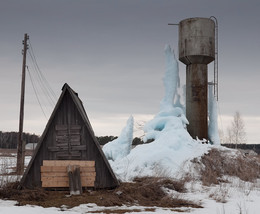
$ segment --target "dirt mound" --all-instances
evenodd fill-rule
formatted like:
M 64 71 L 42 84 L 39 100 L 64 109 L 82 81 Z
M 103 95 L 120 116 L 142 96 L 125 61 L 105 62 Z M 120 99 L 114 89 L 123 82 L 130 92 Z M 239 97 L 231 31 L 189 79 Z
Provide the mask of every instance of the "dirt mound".
M 162 188 L 166 188 L 181 192 L 185 192 L 184 181 L 175 181 L 170 179 L 145 177 L 146 178 L 136 178 L 133 183 L 122 183 L 118 188 L 111 190 L 85 190 L 83 194 L 78 196 L 69 196 L 69 192 L 63 191 L 48 191 L 41 188 L 33 190 L 24 189 L 22 190 L 17 190 L 18 183 L 9 184 L 0 190 L 0 199 L 8 199 L 17 200 L 19 205 L 24 205 L 28 204 L 46 207 L 60 207 L 65 205 L 69 208 L 88 203 L 94 203 L 100 206 L 111 206 L 134 205 L 150 206 L 169 207 L 201 207 L 198 205 L 186 200 L 169 196 Z

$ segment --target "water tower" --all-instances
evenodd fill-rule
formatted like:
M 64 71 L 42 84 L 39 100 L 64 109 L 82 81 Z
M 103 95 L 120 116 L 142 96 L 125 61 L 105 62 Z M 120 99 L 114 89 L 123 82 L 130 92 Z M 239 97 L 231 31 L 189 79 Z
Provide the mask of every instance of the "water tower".
M 193 138 L 208 139 L 208 110 L 207 106 L 208 90 L 208 70 L 207 65 L 215 59 L 215 23 L 212 19 L 208 18 L 191 18 L 183 20 L 179 23 L 179 60 L 186 65 L 186 114 L 189 124 L 187 127 L 188 131 Z

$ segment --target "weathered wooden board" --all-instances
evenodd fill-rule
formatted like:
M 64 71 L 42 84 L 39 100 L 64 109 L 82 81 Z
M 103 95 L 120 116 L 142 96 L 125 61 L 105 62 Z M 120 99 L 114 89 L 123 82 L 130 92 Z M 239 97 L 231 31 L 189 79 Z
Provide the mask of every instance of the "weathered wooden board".
M 63 143 L 68 142 L 68 138 L 70 141 L 71 142 L 76 142 L 80 141 L 80 135 L 68 135 L 70 136 L 66 135 L 57 135 L 56 137 L 56 141 L 59 143 Z
M 80 167 L 77 165 L 69 165 L 67 168 L 68 175 L 69 179 L 69 183 L 70 195 L 81 195 L 82 193 L 82 186 L 81 179 L 85 179 L 80 176 Z
M 81 167 L 94 167 L 95 165 L 95 161 L 87 161 L 83 160 L 85 161 L 75 160 L 62 160 L 64 161 L 56 160 L 43 160 L 43 166 L 64 166 L 73 165 L 77 165 Z
M 47 182 L 42 182 L 42 187 L 46 188 L 48 187 L 53 188 L 57 187 L 55 188 L 60 187 L 69 187 L 69 180 L 68 182 L 62 181 L 55 181 L 57 182 L 49 181 L 45 181 Z M 82 186 L 85 187 L 94 187 L 94 181 L 86 181 L 82 180 Z
M 66 172 L 66 170 L 67 166 L 41 166 L 41 172 Z M 95 172 L 95 168 L 93 167 L 79 167 L 82 169 L 79 171 L 84 172 Z
M 54 182 L 61 182 L 59 181 L 65 182 L 69 181 L 69 177 L 67 176 L 65 177 L 42 177 L 41 180 L 43 182 L 53 181 Z M 95 181 L 95 177 L 87 177 L 81 176 L 82 183 L 84 181 Z
M 69 148 L 68 144 L 64 144 L 66 145 L 59 145 L 51 147 L 48 147 L 49 150 L 53 152 L 65 151 L 69 150 Z M 86 150 L 86 145 L 74 145 L 70 147 L 70 150 L 73 151 L 77 151 Z
M 60 160 L 43 160 L 43 166 L 41 166 L 41 177 L 42 187 L 69 187 L 69 178 L 67 170 L 67 168 L 70 164 L 72 166 L 76 166 L 80 167 L 80 175 L 81 185 L 84 187 L 93 187 L 95 182 L 96 177 L 95 166 L 95 161 L 88 161 L 66 160 L 62 161 Z
M 67 173 L 65 172 L 54 172 L 50 171 L 52 172 L 42 172 L 41 175 L 43 177 L 66 177 L 67 175 Z M 94 177 L 96 176 L 96 172 L 92 171 L 93 172 L 80 172 L 80 175 L 84 177 Z
M 82 157 L 81 156 L 81 152 L 79 151 L 70 151 L 72 152 L 66 151 L 62 152 L 61 150 L 61 152 L 57 152 L 56 155 L 57 155 L 57 159 L 61 160 L 59 159 L 65 160 L 77 158 L 79 160 L 78 158 Z
M 79 125 L 69 125 L 71 126 L 65 125 L 56 125 L 55 129 L 58 131 L 63 130 L 68 130 L 68 126 L 70 130 L 80 130 L 81 128 L 81 126 Z
M 80 141 L 70 141 L 70 145 L 72 146 L 76 145 L 80 145 Z

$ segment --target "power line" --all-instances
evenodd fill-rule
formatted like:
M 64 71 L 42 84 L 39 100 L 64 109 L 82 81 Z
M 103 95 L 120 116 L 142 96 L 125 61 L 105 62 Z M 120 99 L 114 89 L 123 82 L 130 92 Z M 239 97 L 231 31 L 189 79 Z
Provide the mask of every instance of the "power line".
M 33 48 L 30 42 L 30 40 L 28 40 L 29 44 L 31 48 L 32 55 L 37 68 L 40 74 L 40 75 L 48 88 L 48 89 L 56 100 L 56 97 L 57 99 L 56 95 L 50 86 L 48 82 L 42 73 L 39 67 L 34 53 Z
M 43 76 L 40 72 L 38 65 L 37 67 L 37 62 L 36 62 L 34 57 L 30 51 L 28 51 L 32 61 L 34 68 L 35 71 L 38 79 L 39 85 L 41 88 L 46 97 L 48 97 L 52 104 L 56 103 L 53 101 L 56 99 L 50 91 L 49 87 L 46 85 L 46 81 L 44 81 Z
M 47 93 L 52 95 L 53 99 L 56 100 L 57 100 L 56 94 L 54 92 L 50 86 L 50 85 L 45 77 L 42 72 L 38 65 L 35 54 L 34 53 L 32 45 L 29 39 L 30 50 L 29 48 L 29 53 L 32 59 L 32 60 L 35 65 L 36 70 L 38 73 L 39 77 L 43 83 L 43 85 Z
M 38 84 L 41 89 L 41 90 L 45 96 L 45 97 L 47 101 L 52 106 L 56 105 L 54 100 L 55 98 L 53 98 L 46 87 L 46 86 L 43 81 L 39 73 L 36 65 L 33 59 L 33 57 L 30 51 L 28 51 L 31 58 L 34 70 L 37 78 L 36 78 L 39 84 Z
M 47 119 L 46 113 L 50 112 L 49 111 L 49 106 L 54 107 L 56 102 L 57 98 L 55 94 L 47 80 L 43 74 L 37 62 L 32 45 L 29 39 L 28 38 L 28 43 L 30 47 L 30 49 L 28 50 L 30 62 L 32 63 L 31 67 L 30 67 L 32 71 L 29 71 L 29 67 L 27 65 L 27 70 L 29 74 L 30 80 L 35 94 L 37 101 L 40 106 L 42 112 L 46 119 Z
M 36 96 L 38 103 L 39 104 L 42 111 L 46 119 L 47 119 L 47 117 L 40 102 L 36 89 L 34 83 L 30 72 L 28 67 L 27 65 L 27 69 L 30 79 L 31 83 L 33 87 L 34 92 Z

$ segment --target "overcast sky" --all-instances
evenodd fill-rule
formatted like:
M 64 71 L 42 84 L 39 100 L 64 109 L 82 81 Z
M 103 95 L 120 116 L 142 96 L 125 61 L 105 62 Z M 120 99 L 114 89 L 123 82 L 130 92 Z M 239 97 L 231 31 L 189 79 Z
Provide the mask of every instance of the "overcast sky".
M 178 57 L 178 26 L 168 26 L 168 23 L 178 23 L 184 19 L 192 17 L 207 17 L 214 16 L 218 19 L 219 31 L 219 105 L 221 120 L 219 128 L 225 130 L 236 111 L 240 112 L 244 120 L 246 127 L 248 143 L 260 143 L 260 136 L 259 132 L 260 124 L 260 73 L 259 69 L 260 53 L 260 5 L 259 0 L 177 0 L 48 0 L 0 0 L 0 61 L 1 67 L 0 90 L 0 131 L 17 131 L 18 127 L 22 58 L 21 52 L 24 33 L 28 33 L 39 66 L 58 98 L 64 83 L 68 83 L 78 94 L 83 103 L 96 135 L 118 135 L 125 124 L 128 117 L 132 114 L 138 123 L 147 120 L 159 111 L 159 103 L 163 96 L 163 87 L 162 80 L 165 69 L 164 48 L 166 44 L 170 44 Z M 26 86 L 24 131 L 38 134 L 42 133 L 52 110 L 54 106 L 43 105 L 47 118 L 43 114 L 35 96 L 30 80 L 27 73 Z M 179 62 L 181 82 L 185 83 L 185 66 Z M 29 57 L 26 63 L 33 74 L 33 64 Z M 209 65 L 209 81 L 212 81 L 213 66 Z M 44 103 L 44 96 L 39 94 L 40 101 Z

